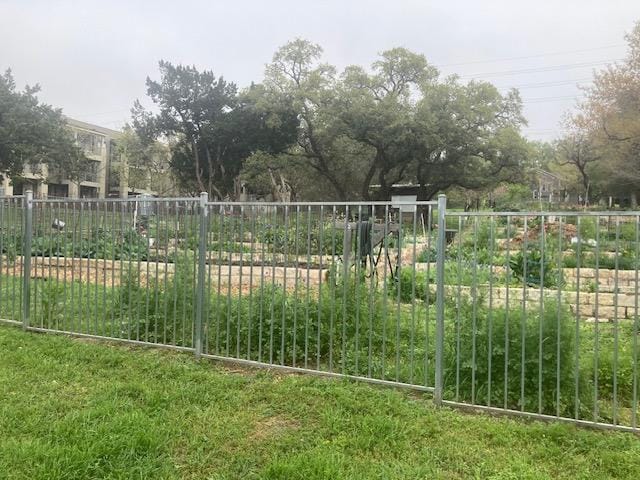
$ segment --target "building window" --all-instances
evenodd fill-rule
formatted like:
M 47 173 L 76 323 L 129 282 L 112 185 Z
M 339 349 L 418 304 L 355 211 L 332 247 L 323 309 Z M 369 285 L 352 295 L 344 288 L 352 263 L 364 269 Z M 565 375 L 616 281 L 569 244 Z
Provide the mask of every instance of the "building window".
M 98 196 L 98 191 L 96 187 L 85 186 L 81 186 L 80 189 L 80 198 L 97 198 Z
M 97 183 L 98 179 L 98 174 L 100 166 L 100 162 L 92 161 L 88 163 L 87 168 L 82 176 L 82 181 Z
M 91 133 L 81 132 L 77 132 L 76 138 L 78 146 L 87 154 L 92 155 L 102 155 L 102 147 L 104 141 L 102 137 L 95 135 Z

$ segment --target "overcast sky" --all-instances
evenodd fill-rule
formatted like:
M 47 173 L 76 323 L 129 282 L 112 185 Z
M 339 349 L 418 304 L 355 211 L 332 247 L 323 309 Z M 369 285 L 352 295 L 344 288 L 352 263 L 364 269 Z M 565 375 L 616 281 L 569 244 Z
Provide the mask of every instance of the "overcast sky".
M 299 36 L 323 45 L 326 61 L 341 68 L 349 64 L 369 65 L 380 51 L 399 45 L 423 54 L 445 74 L 458 73 L 463 79 L 484 78 L 504 90 L 512 86 L 520 88 L 529 125 L 524 131 L 529 138 L 550 139 L 558 135 L 561 116 L 574 105 L 581 92 L 577 84 L 588 85 L 593 70 L 625 56 L 624 36 L 640 18 L 640 0 L 385 0 L 297 0 L 282 0 L 80 1 L 0 0 L 0 69 L 11 68 L 19 85 L 40 83 L 42 100 L 61 108 L 71 117 L 117 129 L 129 118 L 129 110 L 135 98 L 145 99 L 145 77 L 157 77 L 157 60 L 163 59 L 209 69 L 242 86 L 262 79 L 264 67 L 280 44 Z

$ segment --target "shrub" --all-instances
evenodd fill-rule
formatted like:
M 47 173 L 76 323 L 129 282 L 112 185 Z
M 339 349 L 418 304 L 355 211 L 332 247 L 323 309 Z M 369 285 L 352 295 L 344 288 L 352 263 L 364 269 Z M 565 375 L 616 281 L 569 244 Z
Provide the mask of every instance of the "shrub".
M 495 242 L 495 233 L 496 225 L 492 226 L 489 218 L 471 217 L 468 221 L 463 223 L 462 244 L 463 249 L 469 252 L 475 249 L 486 249 L 490 248 L 492 233 L 492 227 Z
M 338 282 L 333 289 L 327 285 L 319 298 L 315 293 L 308 296 L 306 290 L 299 292 L 297 298 L 293 292 L 286 292 L 282 287 L 270 285 L 255 289 L 251 296 L 245 295 L 241 298 L 212 298 L 209 319 L 209 346 L 213 351 L 218 350 L 235 355 L 248 355 L 253 358 L 291 365 L 295 357 L 299 365 L 306 353 L 312 362 L 321 361 L 324 365 L 328 360 L 330 351 L 339 352 L 345 343 L 350 350 L 367 345 L 368 335 L 365 327 L 373 317 L 378 326 L 382 326 L 382 310 L 379 296 L 370 296 L 369 281 L 357 282 L 352 276 L 347 284 Z M 342 365 L 351 370 L 354 365 Z M 336 365 L 340 365 L 336 354 Z
M 580 251 L 580 268 L 595 268 L 596 266 L 600 269 L 612 270 L 616 268 L 616 256 L 600 253 L 596 261 L 596 252 Z M 617 268 L 620 270 L 634 270 L 637 264 L 634 251 L 630 250 L 621 250 L 617 258 Z M 572 252 L 564 257 L 562 262 L 564 268 L 577 268 L 578 264 L 578 254 L 575 247 Z
M 432 278 L 429 278 L 426 271 L 414 271 L 413 267 L 401 268 L 395 279 L 395 285 L 388 287 L 388 293 L 394 298 L 398 298 L 398 289 L 401 302 L 410 303 L 415 299 L 419 301 L 427 301 L 430 303 L 435 303 L 435 268 L 430 272 Z
M 445 285 L 463 285 L 467 286 L 478 285 L 487 285 L 492 283 L 494 287 L 506 285 L 506 273 L 495 268 L 492 269 L 490 265 L 475 263 L 471 260 L 465 259 L 458 262 L 456 258 L 445 262 Z M 494 263 L 494 266 L 501 265 L 498 263 Z
M 445 359 L 445 383 L 449 397 L 455 397 L 466 402 L 477 402 L 519 410 L 535 412 L 540 407 L 542 413 L 556 415 L 556 402 L 559 397 L 560 413 L 572 416 L 576 407 L 582 410 L 587 408 L 592 397 L 587 383 L 581 374 L 579 380 L 581 387 L 580 404 L 576 406 L 573 401 L 575 388 L 574 367 L 575 352 L 574 325 L 569 309 L 548 298 L 544 303 L 542 315 L 539 309 L 532 308 L 525 316 L 521 309 L 512 309 L 508 312 L 503 308 L 495 308 L 491 311 L 477 302 L 475 315 L 470 300 L 460 301 L 460 324 L 448 320 L 446 334 Z M 458 390 L 455 386 L 457 374 L 459 378 Z M 558 372 L 561 389 L 557 390 Z M 520 379 L 524 367 L 524 383 Z
M 431 247 L 426 247 L 422 250 L 420 252 L 417 256 L 416 261 L 420 263 L 435 262 L 437 257 L 437 252 L 435 246 L 432 245 Z
M 310 338 L 317 343 L 315 334 L 318 325 L 317 302 L 311 300 L 308 309 L 303 299 L 295 299 L 278 286 L 268 285 L 241 299 L 234 297 L 230 299 L 226 297 L 212 298 L 208 323 L 209 329 L 209 351 L 222 353 L 233 356 L 249 357 L 258 360 L 287 364 L 291 364 L 296 357 L 300 362 L 306 349 L 312 359 L 317 354 L 318 346 L 322 357 L 325 351 L 326 338 L 322 337 L 319 345 L 305 343 L 305 338 Z
M 183 256 L 175 266 L 175 272 L 165 283 L 161 282 L 157 285 L 144 286 L 135 267 L 123 273 L 120 286 L 117 290 L 115 300 L 112 305 L 112 315 L 121 321 L 121 334 L 128 338 L 153 342 L 171 343 L 184 346 L 192 346 L 192 341 L 194 312 L 195 272 L 193 256 Z
M 632 407 L 634 380 L 634 358 L 640 357 L 640 342 L 635 337 L 639 327 L 633 322 L 620 322 L 617 328 L 618 343 L 616 348 L 615 338 L 616 332 L 616 324 L 603 323 L 598 326 L 597 349 L 596 344 L 595 325 L 591 325 L 581 333 L 581 350 L 586 353 L 582 367 L 590 380 L 595 378 L 594 368 L 596 367 L 595 359 L 597 350 L 597 369 L 598 397 L 606 403 L 612 401 L 614 389 L 614 371 L 616 372 L 615 379 L 618 405 L 627 408 Z M 617 347 L 617 359 L 615 353 Z

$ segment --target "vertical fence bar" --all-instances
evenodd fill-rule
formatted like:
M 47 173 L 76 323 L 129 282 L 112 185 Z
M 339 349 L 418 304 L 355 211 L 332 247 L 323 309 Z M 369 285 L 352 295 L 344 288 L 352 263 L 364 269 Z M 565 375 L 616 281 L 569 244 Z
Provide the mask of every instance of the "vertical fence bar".
M 283 213 L 284 217 L 284 234 L 283 257 L 282 269 L 283 273 L 282 287 L 283 291 L 282 300 L 281 336 L 280 349 L 280 364 L 284 365 L 286 361 L 286 334 L 286 316 L 287 310 L 286 306 L 287 294 L 287 267 L 289 260 L 289 231 L 290 227 L 289 222 L 289 206 L 285 204 Z M 318 365 L 320 354 L 318 349 L 318 351 Z M 275 302 L 275 298 L 273 298 L 272 302 Z M 318 336 L 320 335 L 318 330 Z
M 369 310 L 368 343 L 367 377 L 371 378 L 372 374 L 373 348 L 374 348 L 373 339 L 374 317 L 373 319 L 374 307 L 374 299 L 373 297 L 377 289 L 377 263 L 374 259 L 374 255 L 373 251 L 374 247 L 373 238 L 374 227 L 376 223 L 376 209 L 374 204 L 370 206 L 371 237 L 369 240 L 369 256 L 370 274 L 368 306 Z M 333 319 L 331 319 L 331 325 L 333 325 Z
M 323 316 L 322 301 L 322 285 L 323 283 L 322 274 L 324 266 L 324 211 L 324 205 L 320 205 L 318 224 L 318 251 L 317 253 L 319 257 L 318 266 L 318 288 L 317 321 L 316 356 L 316 368 L 321 371 L 322 339 L 321 341 Z M 285 231 L 288 231 L 287 217 L 287 211 L 285 206 Z M 285 283 L 286 281 L 286 264 L 288 260 L 285 257 Z M 285 284 L 285 293 L 286 291 L 286 282 Z
M 640 257 L 640 216 L 634 216 L 635 230 L 634 264 L 635 268 L 633 293 L 634 293 L 633 321 L 632 334 L 633 341 L 632 342 L 632 393 L 631 416 L 631 425 L 635 430 L 637 427 L 638 399 L 638 325 L 639 300 L 638 297 L 639 293 L 638 289 L 639 279 L 639 271 L 640 267 L 639 263 Z
M 33 206 L 33 193 L 30 189 L 25 192 L 25 211 L 23 251 L 23 327 L 25 330 L 29 328 L 30 318 L 30 281 L 32 238 Z
M 528 255 L 528 218 L 525 214 L 524 219 L 524 224 L 522 250 L 523 259 L 522 268 L 522 316 L 520 324 L 521 343 L 520 370 L 520 407 L 521 411 L 525 411 L 525 372 L 526 364 L 525 360 L 526 348 L 526 309 L 527 301 Z
M 600 339 L 599 332 L 599 318 L 600 286 L 600 248 L 596 248 L 595 253 L 595 292 L 594 315 L 595 319 L 594 328 L 594 368 L 593 370 L 594 374 L 593 389 L 594 394 L 593 407 L 593 422 L 599 421 L 599 370 L 600 366 L 599 357 L 599 343 Z M 576 403 L 578 399 L 578 394 L 579 376 L 578 378 L 580 341 L 579 336 L 579 317 L 577 317 L 576 334 L 576 359 L 575 363 L 576 389 Z M 596 216 L 596 245 L 600 246 L 600 216 Z M 581 262 L 581 249 L 582 239 L 579 229 L 578 255 L 577 253 L 578 262 Z M 577 276 L 579 282 L 580 276 L 580 263 L 578 263 L 578 272 Z M 580 312 L 580 304 L 578 300 L 576 310 Z M 576 407 L 576 413 L 575 418 L 578 419 L 578 410 Z M 580 290 L 579 285 L 576 288 L 579 295 Z
M 471 405 L 476 404 L 476 392 L 477 384 L 476 380 L 477 368 L 477 350 L 478 302 L 478 231 L 479 216 L 473 216 L 473 237 L 472 270 L 471 291 L 472 310 L 471 339 L 472 343 L 471 348 Z
M 431 320 L 430 313 L 431 294 L 430 290 L 431 286 L 431 263 L 433 260 L 431 253 L 432 244 L 433 212 L 433 205 L 429 205 L 427 211 L 427 255 L 426 270 L 425 274 L 426 278 L 425 299 L 425 326 L 424 330 L 425 336 L 425 360 L 424 365 L 425 373 L 425 386 L 430 386 L 430 381 L 429 377 L 430 369 L 430 362 L 434 357 L 432 355 L 430 360 L 430 350 L 431 346 L 430 325 Z
M 381 376 L 380 378 L 384 380 L 386 377 L 386 359 L 387 337 L 388 300 L 389 295 L 388 286 L 388 271 L 390 271 L 393 279 L 393 271 L 391 270 L 391 266 L 389 254 L 389 226 L 390 220 L 389 205 L 385 205 L 383 233 L 384 233 L 382 249 L 384 250 L 383 257 L 384 266 L 383 279 L 383 285 L 382 316 L 383 320 L 382 325 L 381 365 Z
M 194 345 L 196 358 L 200 358 L 202 351 L 202 320 L 204 293 L 206 278 L 205 279 L 206 263 L 207 241 L 208 208 L 207 204 L 208 200 L 208 195 L 205 191 L 200 194 L 200 214 L 198 260 L 198 272 L 196 292 L 196 303 L 194 333 Z
M 216 322 L 215 347 L 215 353 L 219 355 L 220 351 L 221 325 L 222 315 L 221 311 L 222 281 L 223 249 L 225 222 L 224 221 L 224 211 L 222 206 L 217 206 L 219 219 L 217 240 L 218 242 L 218 247 L 216 264 L 217 274 L 216 315 L 215 313 Z M 263 258 L 264 256 L 264 246 L 263 248 Z
M 437 247 L 436 270 L 436 345 L 434 399 L 435 405 L 441 405 L 443 394 L 443 361 L 444 339 L 444 301 L 445 259 L 446 237 L 445 233 L 446 221 L 446 195 L 439 195 L 438 200 L 438 232 Z
M 562 290 L 564 282 L 563 255 L 563 217 L 559 217 L 558 240 L 557 262 L 559 274 L 557 289 L 557 301 L 556 332 L 556 406 L 556 416 L 560 418 L 561 392 L 561 346 L 562 342 L 561 333 L 562 319 L 561 314 L 562 294 Z
M 409 383 L 414 383 L 414 371 L 416 320 L 415 322 L 416 308 L 416 266 L 417 256 L 416 237 L 417 211 L 418 207 L 414 205 L 413 213 L 412 240 L 413 242 L 411 268 L 411 317 L 410 330 L 409 353 Z M 428 290 L 428 285 L 426 285 L 426 290 Z
M 252 350 L 251 352 L 252 340 L 253 316 L 253 300 L 254 278 L 255 247 L 256 237 L 256 205 L 251 205 L 250 236 L 250 260 L 249 275 L 248 310 L 247 343 L 247 360 L 251 360 Z
M 294 268 L 295 274 L 294 285 L 293 302 L 295 306 L 293 314 L 292 357 L 292 366 L 295 367 L 297 360 L 296 348 L 298 339 L 297 336 L 298 307 L 299 281 L 300 274 L 299 247 L 300 205 L 296 205 L 295 221 L 294 252 Z
M 545 258 L 545 216 L 541 214 L 540 219 L 540 268 L 539 291 L 539 304 L 538 327 L 538 414 L 542 414 L 542 404 L 543 390 L 542 386 L 543 378 L 543 370 L 542 366 L 543 362 L 543 329 L 544 307 L 544 293 Z
M 613 354 L 613 411 L 612 419 L 614 426 L 619 423 L 618 413 L 619 405 L 618 378 L 619 370 L 619 319 L 618 315 L 619 299 L 619 284 L 620 234 L 620 217 L 615 216 L 615 240 L 614 281 L 614 307 L 613 330 L 614 339 Z
M 503 408 L 507 409 L 508 405 L 509 383 L 509 354 L 510 334 L 509 330 L 510 322 L 510 295 L 511 269 L 510 246 L 512 241 L 511 234 L 511 216 L 507 214 L 506 221 L 506 254 L 505 265 L 506 271 L 505 308 L 504 351 L 504 381 L 503 404 Z
M 492 381 L 492 371 L 493 337 L 493 317 L 494 301 L 493 297 L 494 265 L 494 261 L 495 225 L 494 226 L 495 217 L 490 215 L 490 234 L 489 257 L 489 310 L 487 318 L 488 324 L 487 364 L 488 373 L 487 376 L 487 406 L 491 407 Z
M 330 325 L 329 326 L 329 349 L 328 356 L 329 362 L 328 367 L 330 372 L 333 372 L 333 353 L 334 331 L 336 316 L 335 308 L 336 298 L 336 291 L 337 285 L 336 281 L 337 277 L 336 264 L 336 217 L 337 215 L 336 206 L 335 203 L 332 207 L 332 219 L 331 228 L 332 234 L 331 261 L 328 273 L 328 278 L 331 284 L 327 287 L 331 289 Z M 297 222 L 296 224 L 296 259 L 297 257 Z M 296 265 L 296 290 L 297 288 L 297 280 L 298 274 Z M 295 313 L 294 311 L 294 326 L 295 324 Z M 297 299 L 297 290 L 296 292 L 296 301 Z M 294 336 L 295 334 L 295 326 L 294 328 Z M 297 312 L 297 306 L 295 310 Z
M 231 242 L 229 248 L 231 256 L 237 248 L 239 251 L 239 266 L 238 281 L 237 306 L 238 313 L 237 318 L 236 341 L 236 357 L 241 358 L 241 334 L 243 310 L 242 305 L 243 278 L 244 262 L 243 254 L 244 246 L 245 207 L 241 204 L 239 214 L 240 217 L 239 234 L 237 241 Z M 249 290 L 251 289 L 251 285 L 249 282 Z
M 456 251 L 457 264 L 456 287 L 457 291 L 456 298 L 456 317 L 455 322 L 456 328 L 456 348 L 455 346 L 456 358 L 455 402 L 458 402 L 460 395 L 460 370 L 461 364 L 460 357 L 461 335 L 461 317 L 462 279 L 462 237 L 463 227 L 462 216 L 458 216 L 457 246 Z

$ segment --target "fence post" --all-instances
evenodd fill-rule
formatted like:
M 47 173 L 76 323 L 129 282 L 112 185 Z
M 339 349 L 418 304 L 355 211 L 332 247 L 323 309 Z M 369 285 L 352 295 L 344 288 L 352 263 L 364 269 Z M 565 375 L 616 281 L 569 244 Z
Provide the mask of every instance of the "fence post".
M 436 270 L 436 326 L 435 339 L 436 343 L 435 366 L 434 404 L 439 405 L 442 403 L 443 391 L 443 360 L 444 342 L 445 292 L 444 288 L 446 236 L 446 196 L 442 193 L 438 198 L 438 222 L 437 245 Z
M 205 282 L 206 277 L 205 273 L 206 267 L 207 239 L 208 231 L 208 193 L 203 191 L 200 195 L 200 224 L 198 254 L 198 267 L 196 291 L 196 303 L 194 333 L 194 348 L 196 358 L 200 358 L 203 350 L 203 318 Z
M 30 288 L 31 284 L 30 279 L 31 265 L 31 261 L 33 210 L 33 193 L 30 189 L 25 192 L 24 226 L 23 245 L 23 290 L 23 302 L 22 306 L 23 310 L 23 329 L 28 330 L 30 323 Z

